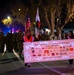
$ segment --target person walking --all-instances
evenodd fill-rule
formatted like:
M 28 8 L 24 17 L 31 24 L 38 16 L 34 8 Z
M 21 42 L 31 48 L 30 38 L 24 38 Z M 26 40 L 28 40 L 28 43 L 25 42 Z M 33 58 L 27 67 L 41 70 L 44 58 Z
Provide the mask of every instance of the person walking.
M 0 31 L 0 53 L 3 53 L 4 51 L 4 50 L 5 38 L 2 31 L 1 33 Z
M 34 41 L 34 37 L 31 35 L 31 31 L 29 30 L 27 30 L 23 38 L 24 40 L 24 42 L 33 42 Z M 31 63 L 25 63 L 25 67 L 26 66 L 30 67 L 31 65 Z
M 8 32 L 5 38 L 6 44 L 6 48 L 8 52 L 13 52 L 13 35 L 11 30 L 10 32 Z
M 22 58 L 21 55 L 22 55 L 23 47 L 23 36 L 22 31 L 18 30 L 20 31 L 16 34 L 16 36 L 17 48 L 19 55 L 20 58 Z
M 67 39 L 73 39 L 74 38 L 73 31 L 69 31 L 68 34 Z M 69 59 L 69 65 L 72 65 L 73 63 L 73 59 Z

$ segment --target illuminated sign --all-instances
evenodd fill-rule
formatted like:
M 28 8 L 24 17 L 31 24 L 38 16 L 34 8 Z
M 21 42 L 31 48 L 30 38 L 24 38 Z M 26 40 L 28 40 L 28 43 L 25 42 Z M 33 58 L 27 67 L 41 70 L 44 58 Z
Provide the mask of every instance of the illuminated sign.
M 23 45 L 24 51 L 23 49 L 24 58 L 24 62 L 27 63 L 37 62 L 52 61 L 63 60 L 74 59 L 74 39 L 69 39 L 65 40 L 59 40 L 45 41 L 31 42 L 24 42 Z

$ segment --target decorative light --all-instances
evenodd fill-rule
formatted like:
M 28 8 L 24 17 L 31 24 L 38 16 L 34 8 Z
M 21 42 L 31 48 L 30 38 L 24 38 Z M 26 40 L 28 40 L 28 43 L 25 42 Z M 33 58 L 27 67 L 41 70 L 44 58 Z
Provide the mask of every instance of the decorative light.
M 12 23 L 12 18 L 9 16 L 7 16 L 7 18 L 2 20 L 2 22 L 6 25 L 8 25 Z

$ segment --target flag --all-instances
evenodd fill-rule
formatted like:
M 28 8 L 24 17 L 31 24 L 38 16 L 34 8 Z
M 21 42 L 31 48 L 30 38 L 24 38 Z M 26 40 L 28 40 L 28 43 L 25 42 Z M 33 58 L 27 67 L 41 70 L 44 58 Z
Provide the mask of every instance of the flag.
M 40 21 L 39 12 L 39 8 L 37 8 L 36 19 L 36 27 L 39 28 L 40 28 Z
M 25 31 L 30 29 L 31 24 L 30 17 L 28 14 L 27 19 L 25 29 Z
M 39 34 L 40 22 L 39 12 L 39 8 L 37 8 L 36 17 L 36 24 L 35 31 L 35 35 L 37 38 Z

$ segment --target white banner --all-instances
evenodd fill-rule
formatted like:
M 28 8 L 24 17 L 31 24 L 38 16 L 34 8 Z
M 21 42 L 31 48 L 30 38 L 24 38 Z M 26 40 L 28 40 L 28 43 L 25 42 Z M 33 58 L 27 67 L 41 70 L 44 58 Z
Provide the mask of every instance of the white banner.
M 74 39 L 69 39 L 65 40 L 60 40 L 46 41 L 31 42 L 24 42 L 23 45 L 24 51 L 23 49 L 24 58 L 24 62 L 27 63 L 37 62 L 52 61 L 63 60 L 74 59 Z

